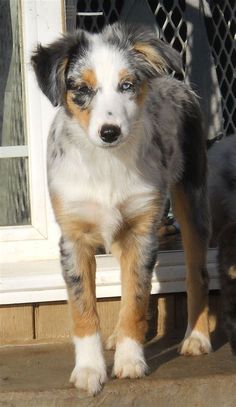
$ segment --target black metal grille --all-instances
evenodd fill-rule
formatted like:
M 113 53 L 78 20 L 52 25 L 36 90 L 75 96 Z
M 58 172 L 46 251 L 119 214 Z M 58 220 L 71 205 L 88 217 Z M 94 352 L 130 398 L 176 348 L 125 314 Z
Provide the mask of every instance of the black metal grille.
M 119 18 L 123 5 L 124 1 L 120 0 L 77 0 L 77 9 L 76 26 L 82 29 L 85 29 L 91 32 L 97 32 L 101 30 L 105 24 L 111 24 L 116 22 Z
M 181 54 L 183 63 L 182 79 L 184 76 L 186 57 L 187 30 L 186 22 L 184 17 L 185 7 L 185 0 L 165 0 L 161 1 L 153 0 L 148 0 L 149 5 L 154 15 L 156 20 L 159 37 L 163 40 L 167 42 Z
M 236 95 L 236 48 L 235 44 L 236 28 L 236 4 L 235 0 L 225 0 L 223 1 L 210 1 L 209 4 L 211 10 L 212 18 L 206 18 L 206 24 L 209 41 L 214 59 L 220 89 L 222 97 L 222 106 L 224 122 L 223 125 L 225 134 L 228 135 L 236 132 L 236 103 L 235 99 Z

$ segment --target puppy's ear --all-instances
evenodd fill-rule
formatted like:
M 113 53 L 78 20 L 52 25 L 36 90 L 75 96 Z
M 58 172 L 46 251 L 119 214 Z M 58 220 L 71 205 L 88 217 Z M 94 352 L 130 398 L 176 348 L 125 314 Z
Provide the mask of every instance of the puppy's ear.
M 83 31 L 78 31 L 72 35 L 66 35 L 57 41 L 46 47 L 39 45 L 33 53 L 31 59 L 32 64 L 37 78 L 38 83 L 42 91 L 48 98 L 54 106 L 61 105 L 63 102 L 66 90 L 66 73 L 69 63 L 76 57 L 80 56 L 88 45 L 88 39 Z
M 133 47 L 137 57 L 142 64 L 144 72 L 150 77 L 154 77 L 162 73 L 168 68 L 177 72 L 177 73 L 181 73 L 182 67 L 182 63 L 180 54 L 170 46 L 157 38 L 156 39 L 155 33 L 148 31 L 145 35 L 145 32 L 142 33 L 143 37 L 140 34 L 138 39 L 134 42 Z
M 119 48 L 127 50 L 132 54 L 130 60 L 133 65 L 139 68 L 145 77 L 152 78 L 157 76 L 164 72 L 167 67 L 181 74 L 182 63 L 180 54 L 167 44 L 157 38 L 157 33 L 153 30 L 145 26 L 117 23 L 116 23 L 111 26 L 104 29 L 104 33 L 110 42 L 116 43 Z

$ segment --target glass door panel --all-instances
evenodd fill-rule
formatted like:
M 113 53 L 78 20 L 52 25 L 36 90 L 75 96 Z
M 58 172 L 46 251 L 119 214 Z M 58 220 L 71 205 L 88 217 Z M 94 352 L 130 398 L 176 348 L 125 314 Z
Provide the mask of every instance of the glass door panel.
M 24 82 L 22 54 L 22 35 L 21 26 L 22 22 L 21 13 L 20 0 L 3 0 L 0 6 L 2 23 L 0 25 L 0 47 L 1 51 L 0 68 L 0 205 L 1 209 L 0 214 L 0 226 L 13 226 L 30 224 L 30 208 L 29 193 L 28 170 L 28 155 L 26 135 Z

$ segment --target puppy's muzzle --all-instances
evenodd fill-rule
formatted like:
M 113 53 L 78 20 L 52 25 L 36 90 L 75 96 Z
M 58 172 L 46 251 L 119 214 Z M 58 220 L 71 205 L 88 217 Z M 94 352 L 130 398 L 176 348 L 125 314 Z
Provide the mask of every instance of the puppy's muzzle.
M 119 137 L 121 133 L 121 130 L 119 126 L 115 125 L 108 124 L 104 124 L 101 129 L 100 134 L 101 139 L 106 143 L 108 143 L 110 144 L 115 142 Z

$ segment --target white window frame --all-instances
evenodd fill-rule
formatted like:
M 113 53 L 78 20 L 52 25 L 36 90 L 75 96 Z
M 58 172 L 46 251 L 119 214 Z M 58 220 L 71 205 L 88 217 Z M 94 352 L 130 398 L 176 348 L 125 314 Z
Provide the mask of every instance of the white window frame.
M 30 58 L 32 51 L 39 42 L 47 43 L 55 39 L 62 30 L 62 12 L 61 8 L 62 2 L 57 0 L 26 0 L 28 1 L 21 0 L 22 19 L 23 55 L 23 71 L 25 90 L 26 120 L 26 130 L 28 142 L 28 146 L 0 147 L 0 156 L 7 157 L 28 156 L 30 201 L 31 207 L 31 225 L 18 226 L 0 227 L 0 247 L 1 261 L 12 262 L 12 254 L 16 261 L 34 257 L 34 252 L 38 258 L 47 256 L 49 253 L 45 252 L 45 244 L 38 242 L 50 239 L 49 220 L 51 216 L 49 206 L 47 194 L 45 157 L 46 155 L 46 141 L 50 123 L 55 113 L 49 102 L 42 95 L 36 83 L 33 71 L 30 62 Z M 24 250 L 27 245 L 28 250 Z M 37 250 L 32 250 L 36 246 Z M 28 251 L 28 257 L 25 252 Z
M 39 89 L 30 62 L 30 56 L 32 51 L 39 42 L 46 44 L 51 42 L 63 32 L 64 20 L 64 5 L 62 0 L 21 0 L 23 36 L 23 51 L 26 109 L 26 123 L 28 139 L 28 146 L 0 148 L 0 157 L 29 156 L 29 171 L 31 214 L 31 226 L 0 227 L 0 304 L 10 304 L 66 300 L 67 296 L 64 282 L 62 278 L 58 256 L 58 248 L 59 230 L 54 218 L 47 191 L 46 170 L 46 142 L 50 124 L 55 114 L 55 110 Z M 185 278 L 183 253 L 182 251 L 160 253 L 159 260 L 160 264 L 157 268 L 153 278 L 152 293 L 161 293 L 185 291 Z M 119 274 L 119 266 L 113 256 L 97 256 L 97 272 L 96 276 L 97 288 L 97 297 L 116 297 L 121 295 L 121 290 Z M 218 279 L 215 270 L 215 251 L 210 250 L 209 255 L 210 288 L 218 288 Z
M 3 265 L 2 270 L 2 287 L 0 287 L 0 296 L 2 304 L 11 304 L 62 301 L 67 300 L 67 294 L 65 284 L 62 277 L 58 260 L 45 260 L 47 261 L 23 262 L 15 264 L 8 263 Z M 152 294 L 177 293 L 186 291 L 183 251 L 159 252 L 159 259 L 154 271 L 152 281 Z M 120 271 L 119 264 L 113 256 L 97 256 L 96 289 L 96 298 L 121 297 Z M 215 250 L 209 250 L 208 255 L 208 271 L 210 279 L 209 290 L 214 290 L 219 288 L 218 274 L 216 268 L 216 255 Z

